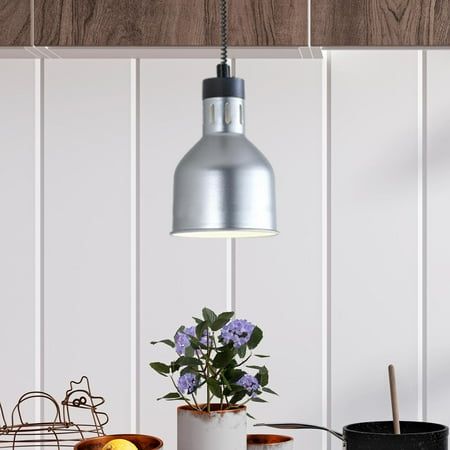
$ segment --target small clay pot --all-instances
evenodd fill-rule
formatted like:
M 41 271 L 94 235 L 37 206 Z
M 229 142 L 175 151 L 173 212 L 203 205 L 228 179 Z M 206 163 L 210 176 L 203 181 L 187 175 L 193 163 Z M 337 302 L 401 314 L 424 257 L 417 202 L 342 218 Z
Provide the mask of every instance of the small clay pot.
M 116 435 L 108 435 L 86 439 L 81 441 L 75 445 L 74 450 L 100 450 L 110 441 L 114 439 L 124 439 L 131 442 L 136 446 L 138 450 L 154 450 L 163 448 L 163 441 L 157 437 L 145 435 L 133 434 L 118 434 Z
M 247 450 L 293 450 L 293 444 L 294 440 L 293 437 L 281 435 L 269 434 L 251 434 L 247 436 Z

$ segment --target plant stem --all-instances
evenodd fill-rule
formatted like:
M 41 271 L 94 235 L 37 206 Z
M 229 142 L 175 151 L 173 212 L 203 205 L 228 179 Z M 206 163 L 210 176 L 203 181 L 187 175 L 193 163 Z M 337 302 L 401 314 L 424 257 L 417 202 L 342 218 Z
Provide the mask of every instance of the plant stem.
M 192 393 L 192 398 L 195 404 L 197 409 L 200 410 L 200 408 L 197 401 L 194 393 Z
M 209 364 L 210 354 L 211 350 L 209 344 L 210 337 L 209 330 L 207 330 L 207 335 L 206 333 L 207 339 L 207 353 L 205 359 L 205 369 L 206 381 L 208 380 L 209 374 Z M 209 413 L 211 409 L 210 407 L 211 399 L 211 394 L 210 389 L 208 383 L 207 384 L 207 412 Z
M 242 361 L 237 365 L 235 366 L 238 367 L 239 367 L 246 363 L 253 355 L 251 352 L 250 354 L 247 358 Z
M 238 406 L 242 406 L 246 405 L 249 401 L 251 401 L 253 397 L 250 396 L 246 401 L 240 404 L 238 404 Z
M 169 376 L 175 388 L 178 393 L 183 399 L 187 404 L 187 405 L 193 409 L 195 409 L 189 401 L 183 394 L 179 389 L 174 380 L 172 374 L 169 375 Z
M 224 386 L 225 385 L 228 387 L 230 387 L 230 385 L 228 381 L 224 376 L 222 371 L 220 371 L 220 376 L 222 380 Z M 223 390 L 222 388 L 222 393 L 220 401 L 220 407 L 222 410 L 223 406 L 223 402 L 224 396 Z M 226 395 L 225 397 L 228 407 L 228 401 Z

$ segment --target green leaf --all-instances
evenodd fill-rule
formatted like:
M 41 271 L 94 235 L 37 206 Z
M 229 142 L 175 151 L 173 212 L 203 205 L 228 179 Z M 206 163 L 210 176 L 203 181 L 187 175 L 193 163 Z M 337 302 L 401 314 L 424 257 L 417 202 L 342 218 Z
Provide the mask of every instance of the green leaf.
M 194 357 L 194 353 L 195 354 L 193 347 L 192 349 L 192 346 L 190 346 L 185 348 L 185 356 L 190 357 Z
M 231 394 L 232 396 L 232 393 L 230 389 L 228 387 L 224 387 L 223 390 L 223 392 L 224 396 L 229 397 Z
M 241 346 L 238 350 L 238 355 L 241 359 L 244 358 L 245 358 L 246 352 L 247 349 L 245 345 Z
M 151 369 L 152 368 L 157 372 L 162 375 L 165 376 L 170 373 L 170 367 L 167 365 L 160 362 L 153 362 L 151 363 L 150 364 Z
M 269 388 L 265 387 L 264 388 L 263 386 L 262 391 L 268 393 L 275 395 L 279 396 L 277 395 L 279 394 Z
M 211 327 L 213 331 L 217 331 L 227 324 L 232 317 L 234 316 L 234 312 L 222 312 L 213 323 Z
M 204 319 L 207 323 L 209 327 L 212 327 L 213 323 L 217 320 L 217 315 L 211 310 L 205 307 L 204 309 L 203 307 L 202 314 Z
M 246 395 L 246 390 L 244 390 L 242 391 L 237 393 L 233 395 L 234 396 L 230 399 L 230 403 L 232 404 L 235 404 L 242 400 Z
M 186 326 L 182 325 L 176 330 L 175 335 L 175 337 L 177 333 L 184 332 L 185 328 L 185 327 Z
M 229 349 L 225 349 L 224 351 L 217 353 L 213 360 L 213 366 L 216 368 L 224 368 L 228 366 L 231 362 L 233 359 L 235 354 L 233 350 Z
M 197 367 L 195 366 L 201 365 L 201 362 L 196 358 L 184 356 L 182 356 L 175 362 L 181 366 L 192 366 Z
M 187 373 L 192 373 L 194 372 L 191 367 L 187 366 L 183 367 L 180 372 L 180 376 L 185 375 Z
M 230 383 L 235 383 L 247 373 L 242 370 L 238 369 L 231 369 L 226 372 L 226 376 L 227 380 L 229 380 Z
M 230 362 L 229 367 L 230 368 L 232 369 L 233 368 L 237 367 L 238 365 L 235 359 L 233 358 L 234 359 Z M 230 346 L 230 351 L 235 351 L 232 346 L 231 348 Z
M 207 385 L 211 393 L 215 396 L 219 398 L 221 398 L 222 394 L 222 388 L 219 382 L 214 378 L 208 378 L 207 381 Z
M 208 323 L 207 325 L 206 321 L 201 321 L 196 327 L 196 337 L 199 339 L 201 339 L 204 333 L 208 328 Z
M 175 345 L 173 341 L 169 339 L 163 339 L 165 340 L 153 341 L 149 342 L 153 345 L 160 343 L 166 344 L 167 345 L 173 348 L 175 347 Z
M 255 397 L 251 399 L 251 401 L 261 403 L 266 403 L 267 401 L 259 397 Z
M 163 399 L 167 399 L 177 400 L 182 399 L 178 392 L 173 392 L 165 395 L 164 396 L 157 399 L 158 401 Z
M 246 388 L 240 385 L 236 384 L 231 384 L 230 387 L 233 393 L 244 391 L 246 391 Z
M 257 347 L 258 343 L 259 344 L 263 337 L 263 333 L 261 329 L 259 327 L 255 326 L 255 327 L 250 338 L 250 339 L 247 344 L 249 349 L 253 349 Z
M 198 324 L 202 322 L 203 322 L 203 320 L 199 318 L 195 317 L 192 317 L 194 321 Z
M 228 396 L 232 395 L 232 390 L 231 386 L 232 386 L 231 382 L 228 380 L 226 371 L 220 375 L 220 378 L 223 389 L 223 395 Z
M 270 356 L 271 355 L 256 354 L 253 356 L 260 358 L 269 358 Z
M 259 370 L 263 367 L 265 366 L 250 365 L 246 366 L 248 368 Z
M 265 366 L 262 366 L 259 370 L 258 374 L 256 374 L 256 377 L 260 384 L 263 387 L 267 385 L 269 381 L 269 377 L 268 370 Z
M 254 420 L 256 420 L 256 418 L 251 415 L 247 412 L 248 413 L 246 413 L 248 417 Z

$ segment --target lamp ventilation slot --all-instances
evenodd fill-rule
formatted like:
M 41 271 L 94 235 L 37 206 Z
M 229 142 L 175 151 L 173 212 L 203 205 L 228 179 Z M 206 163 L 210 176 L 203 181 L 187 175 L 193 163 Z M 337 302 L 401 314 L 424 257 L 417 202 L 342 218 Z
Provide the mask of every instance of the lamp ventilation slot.
M 231 123 L 231 119 L 230 104 L 229 102 L 226 102 L 224 106 L 225 123 L 228 125 Z

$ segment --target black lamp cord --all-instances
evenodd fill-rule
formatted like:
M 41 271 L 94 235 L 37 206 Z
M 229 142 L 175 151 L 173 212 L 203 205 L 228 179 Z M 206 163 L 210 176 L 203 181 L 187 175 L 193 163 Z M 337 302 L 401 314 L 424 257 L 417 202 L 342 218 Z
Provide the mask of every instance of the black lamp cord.
M 221 38 L 221 64 L 226 66 L 228 57 L 228 4 L 227 0 L 220 0 L 220 16 Z
M 230 77 L 230 67 L 227 63 L 228 57 L 228 0 L 220 0 L 220 19 L 221 41 L 221 62 L 217 66 L 217 76 L 222 78 L 223 77 Z

